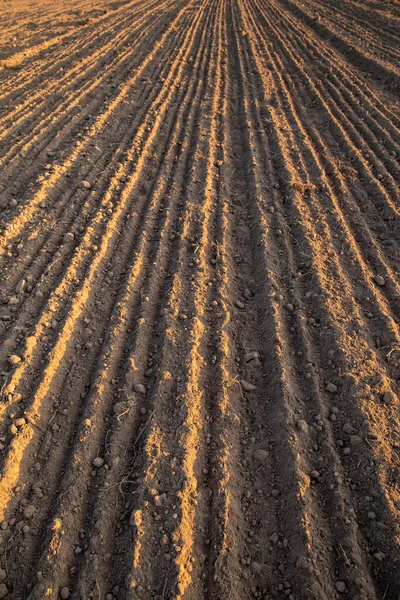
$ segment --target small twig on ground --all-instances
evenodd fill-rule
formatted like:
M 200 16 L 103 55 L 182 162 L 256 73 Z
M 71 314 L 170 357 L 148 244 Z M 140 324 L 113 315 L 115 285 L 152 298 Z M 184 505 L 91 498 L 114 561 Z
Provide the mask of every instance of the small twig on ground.
M 165 598 L 165 594 L 168 578 L 166 578 L 164 584 L 162 596 L 162 600 Z
M 350 562 L 341 544 L 339 542 L 339 545 L 345 558 L 347 565 L 350 566 Z

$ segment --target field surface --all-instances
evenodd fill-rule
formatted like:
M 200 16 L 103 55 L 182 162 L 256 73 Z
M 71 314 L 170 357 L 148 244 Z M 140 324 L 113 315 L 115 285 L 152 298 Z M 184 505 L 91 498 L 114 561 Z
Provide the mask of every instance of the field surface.
M 398 600 L 400 596 L 400 218 L 400 5 L 393 1 L 351 0 L 188 0 L 62 1 L 0 0 L 0 600 L 94 599 L 99 600 L 276 600 Z

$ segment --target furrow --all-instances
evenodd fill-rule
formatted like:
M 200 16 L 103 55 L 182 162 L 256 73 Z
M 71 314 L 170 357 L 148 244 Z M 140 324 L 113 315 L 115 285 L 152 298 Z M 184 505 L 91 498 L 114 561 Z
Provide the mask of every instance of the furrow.
M 259 300 L 258 317 L 264 328 L 261 358 L 264 364 L 268 365 L 268 396 L 270 400 L 266 407 L 267 417 L 264 443 L 272 451 L 271 464 L 273 476 L 272 488 L 262 490 L 272 498 L 273 507 L 279 516 L 280 527 L 271 538 L 275 544 L 280 543 L 282 559 L 280 570 L 289 587 L 295 590 L 299 583 L 296 578 L 300 579 L 302 588 L 319 597 L 330 597 L 334 583 L 331 578 L 334 556 L 330 551 L 332 540 L 330 529 L 325 520 L 321 503 L 312 490 L 310 476 L 313 467 L 311 449 L 312 437 L 303 440 L 297 433 L 295 425 L 301 414 L 299 410 L 305 399 L 297 381 L 293 377 L 294 366 L 289 345 L 290 338 L 284 311 L 284 297 L 276 296 L 276 289 L 285 294 L 287 285 L 279 269 L 277 257 L 283 253 L 281 244 L 276 241 L 277 217 L 266 218 L 266 212 L 262 205 L 268 199 L 274 206 L 277 194 L 271 194 L 263 183 L 265 174 L 269 175 L 269 185 L 274 186 L 276 182 L 276 172 L 260 149 L 265 148 L 265 140 L 256 141 L 261 136 L 249 125 L 249 132 L 242 142 L 248 145 L 250 168 L 248 178 L 253 193 L 249 196 L 248 220 L 250 224 L 253 250 L 265 274 L 263 278 L 256 272 L 257 296 Z M 249 112 L 256 103 L 249 93 L 255 82 L 252 87 L 243 87 L 243 121 L 249 124 L 259 122 L 256 114 Z M 242 73 L 249 73 L 252 66 L 242 44 L 238 53 L 240 58 Z M 286 510 L 290 501 L 290 522 L 284 522 L 281 516 L 282 510 Z M 237 23 L 236 30 L 252 31 L 248 22 L 244 21 L 242 26 Z M 274 92 L 269 84 L 266 98 L 272 99 Z M 290 253 L 285 252 L 285 257 L 290 266 Z M 268 154 L 277 150 L 267 146 Z M 273 405 L 280 399 L 278 406 Z

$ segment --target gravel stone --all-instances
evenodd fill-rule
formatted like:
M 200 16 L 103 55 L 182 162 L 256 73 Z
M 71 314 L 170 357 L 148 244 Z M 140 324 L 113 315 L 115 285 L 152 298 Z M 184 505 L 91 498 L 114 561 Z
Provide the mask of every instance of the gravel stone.
M 244 380 L 242 380 L 241 383 L 242 386 L 245 391 L 252 391 L 256 390 L 256 386 Z
M 383 397 L 383 402 L 386 404 L 393 404 L 397 403 L 398 399 L 397 395 L 392 391 L 389 391 L 385 393 Z
M 146 394 L 146 389 L 144 385 L 139 383 L 134 385 L 134 391 L 140 394 Z
M 261 462 L 265 461 L 267 459 L 268 455 L 268 451 L 264 450 L 266 449 L 255 449 L 253 452 L 253 457 L 256 461 Z
M 334 583 L 336 584 L 335 585 L 336 589 L 339 593 L 342 593 L 346 591 L 346 586 L 344 582 L 342 581 L 338 581 Z
M 385 286 L 386 282 L 386 281 L 384 277 L 380 275 L 376 275 L 374 278 L 374 282 L 379 286 Z
M 331 382 L 328 382 L 326 385 L 326 390 L 331 393 L 333 393 L 337 392 L 338 389 L 336 385 Z
M 302 419 L 299 419 L 296 424 L 298 429 L 304 433 L 308 433 L 308 429 L 309 431 L 308 425 L 306 421 Z

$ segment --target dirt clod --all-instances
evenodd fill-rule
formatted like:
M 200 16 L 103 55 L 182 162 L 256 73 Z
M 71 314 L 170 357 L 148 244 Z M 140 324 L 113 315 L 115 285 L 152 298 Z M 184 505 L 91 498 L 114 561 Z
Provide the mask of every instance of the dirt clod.
M 244 359 L 246 363 L 247 363 L 253 360 L 259 359 L 259 354 L 257 351 L 253 351 L 245 354 Z
M 37 343 L 37 341 L 36 337 L 32 336 L 28 336 L 30 337 L 27 337 L 25 342 L 26 344 L 26 348 L 28 351 L 32 351 L 35 347 Z
M 31 505 L 28 505 L 24 508 L 23 515 L 25 519 L 29 520 L 32 518 L 36 511 L 36 509 L 34 505 L 30 504 Z
M 262 566 L 260 563 L 253 561 L 250 566 L 251 570 L 254 574 L 259 575 L 262 571 Z

